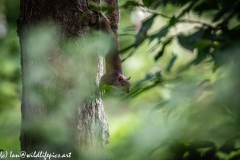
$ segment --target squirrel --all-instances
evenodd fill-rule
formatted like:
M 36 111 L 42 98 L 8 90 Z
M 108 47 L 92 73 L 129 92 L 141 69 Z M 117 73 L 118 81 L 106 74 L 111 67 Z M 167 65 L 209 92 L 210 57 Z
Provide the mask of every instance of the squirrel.
M 113 43 L 111 46 L 110 50 L 105 57 L 106 69 L 106 73 L 101 77 L 100 84 L 100 88 L 104 87 L 104 85 L 107 85 L 115 87 L 126 93 L 129 93 L 130 91 L 131 84 L 130 83 L 130 79 L 131 77 L 128 78 L 124 76 L 122 69 L 122 64 L 121 58 L 119 52 L 119 44 L 118 39 L 116 35 L 112 29 L 110 25 L 110 22 L 106 16 L 101 12 L 99 12 L 100 18 L 100 28 L 105 32 L 113 36 Z

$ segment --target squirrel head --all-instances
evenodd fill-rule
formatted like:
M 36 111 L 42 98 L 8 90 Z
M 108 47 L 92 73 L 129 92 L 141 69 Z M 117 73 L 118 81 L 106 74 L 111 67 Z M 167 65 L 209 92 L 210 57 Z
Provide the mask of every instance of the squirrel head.
M 118 83 L 116 87 L 123 91 L 123 92 L 128 93 L 130 92 L 130 86 L 131 88 L 130 79 L 132 77 L 126 78 L 125 76 L 121 75 L 119 75 L 118 78 Z

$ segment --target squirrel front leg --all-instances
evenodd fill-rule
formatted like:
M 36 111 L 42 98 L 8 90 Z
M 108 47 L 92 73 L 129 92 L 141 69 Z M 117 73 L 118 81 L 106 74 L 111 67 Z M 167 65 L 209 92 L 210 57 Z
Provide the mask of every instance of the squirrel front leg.
M 107 85 L 115 87 L 119 89 L 124 92 L 129 93 L 131 85 L 130 80 L 131 77 L 127 78 L 124 75 L 122 71 L 122 63 L 121 58 L 119 52 L 119 44 L 118 39 L 116 35 L 113 31 L 110 25 L 110 23 L 108 19 L 102 12 L 99 13 L 101 18 L 100 23 L 100 29 L 113 36 L 113 43 L 109 52 L 108 53 L 105 58 L 106 66 L 106 73 L 101 77 L 100 84 L 100 88 L 101 88 L 105 85 Z

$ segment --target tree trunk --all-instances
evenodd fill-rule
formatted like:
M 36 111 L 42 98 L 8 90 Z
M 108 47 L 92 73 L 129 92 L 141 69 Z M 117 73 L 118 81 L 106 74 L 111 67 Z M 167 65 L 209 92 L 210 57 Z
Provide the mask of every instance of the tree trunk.
M 103 71 L 103 67 L 102 58 L 88 48 L 88 42 L 87 38 L 90 33 L 90 29 L 99 29 L 98 18 L 98 14 L 90 12 L 91 6 L 84 0 L 21 0 L 20 11 L 20 16 L 18 20 L 18 34 L 20 39 L 21 51 L 22 81 L 22 103 L 21 107 L 22 119 L 22 123 L 20 140 L 21 144 L 21 150 L 27 153 L 32 153 L 36 152 L 31 159 L 42 159 L 46 152 L 55 156 L 58 154 L 69 158 L 59 158 L 62 159 L 98 159 L 102 159 L 105 146 L 108 142 L 109 134 L 107 121 L 105 115 L 101 96 L 96 90 L 98 84 Z M 100 3 L 99 0 L 92 0 L 96 3 Z

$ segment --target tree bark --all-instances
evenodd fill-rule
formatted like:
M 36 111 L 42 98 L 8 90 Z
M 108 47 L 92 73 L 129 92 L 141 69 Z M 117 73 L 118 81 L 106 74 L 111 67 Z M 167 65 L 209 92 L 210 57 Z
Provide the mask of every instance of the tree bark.
M 96 90 L 103 71 L 103 65 L 102 58 L 96 53 L 88 53 L 86 47 L 88 44 L 87 38 L 91 29 L 99 29 L 98 14 L 90 12 L 91 6 L 84 0 L 69 0 L 65 1 L 61 0 L 21 0 L 20 9 L 20 15 L 18 21 L 18 34 L 20 39 L 21 51 L 22 81 L 22 102 L 21 107 L 22 119 L 22 123 L 20 139 L 21 145 L 21 150 L 27 153 L 39 152 L 69 156 L 73 159 L 104 159 L 104 149 L 109 137 L 108 125 L 105 114 L 102 101 L 101 96 Z M 92 0 L 96 3 L 100 3 L 99 0 Z M 29 159 L 36 159 L 36 157 L 28 158 Z M 59 158 L 63 160 L 68 158 Z

